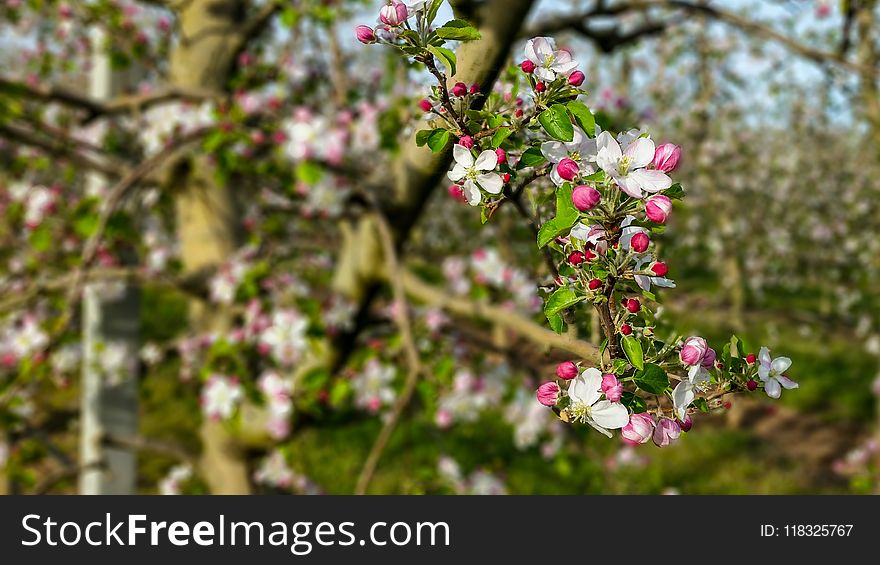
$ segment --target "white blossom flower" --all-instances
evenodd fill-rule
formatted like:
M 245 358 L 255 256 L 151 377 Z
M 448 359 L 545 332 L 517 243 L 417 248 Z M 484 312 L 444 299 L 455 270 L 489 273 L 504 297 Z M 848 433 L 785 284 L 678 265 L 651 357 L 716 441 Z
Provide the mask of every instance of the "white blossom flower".
M 674 281 L 665 277 L 649 275 L 634 275 L 635 281 L 639 287 L 646 291 L 650 291 L 652 285 L 663 288 L 675 288 L 676 285 Z M 638 272 L 651 264 L 653 260 L 649 255 L 645 255 L 636 259 L 634 271 Z
M 291 366 L 298 360 L 307 347 L 306 331 L 308 326 L 308 321 L 295 310 L 290 309 L 276 311 L 272 317 L 271 326 L 264 331 L 260 339 L 261 343 L 268 347 L 274 359 L 283 366 Z
M 577 68 L 577 62 L 573 61 L 570 52 L 563 50 L 556 50 L 555 42 L 552 38 L 544 37 L 536 37 L 528 41 L 524 50 L 526 58 L 537 66 L 533 74 L 542 81 L 552 81 L 556 78 L 557 74 L 566 76 Z
M 608 437 L 613 437 L 609 430 L 623 428 L 629 421 L 629 414 L 626 408 L 620 403 L 613 403 L 607 400 L 599 400 L 602 396 L 601 386 L 602 382 L 602 372 L 595 368 L 588 368 L 572 381 L 568 390 L 568 395 L 571 400 L 571 404 L 567 409 L 576 419 L 588 424 Z
M 652 163 L 654 157 L 655 149 L 653 141 L 648 138 L 640 137 L 636 139 L 622 151 L 621 146 L 609 132 L 602 132 L 597 138 L 597 144 L 598 150 L 596 160 L 599 167 L 612 177 L 623 192 L 634 198 L 642 198 L 645 192 L 659 192 L 672 186 L 672 180 L 664 172 L 657 170 L 644 168 Z
M 578 163 L 581 173 L 589 175 L 595 172 L 595 168 L 588 163 L 595 161 L 597 150 L 596 140 L 589 138 L 580 127 L 574 126 L 573 140 L 569 142 L 551 141 L 544 142 L 541 146 L 541 151 L 543 155 L 549 162 L 557 164 L 564 159 L 568 158 Z M 556 165 L 551 169 L 550 178 L 558 187 L 567 182 L 559 176 Z
M 373 358 L 366 365 L 363 371 L 353 379 L 352 384 L 355 391 L 355 403 L 358 407 L 374 413 L 379 411 L 383 407 L 391 404 L 394 400 L 395 394 L 391 384 L 397 372 L 393 366 L 383 364 Z
M 284 455 L 280 450 L 276 449 L 269 455 L 263 459 L 259 467 L 254 474 L 254 480 L 259 483 L 278 488 L 288 488 L 293 484 L 294 474 L 288 464 Z
M 181 485 L 192 477 L 192 468 L 188 465 L 184 464 L 173 467 L 165 477 L 159 482 L 159 493 L 162 495 L 181 495 Z
M 203 411 L 210 419 L 225 420 L 230 418 L 243 396 L 243 389 L 236 379 L 220 375 L 212 375 L 203 388 L 201 398 Z
M 453 150 L 453 154 L 456 164 L 448 174 L 449 179 L 457 183 L 463 181 L 463 191 L 470 205 L 475 206 L 481 202 L 482 198 L 480 188 L 491 194 L 499 194 L 503 187 L 503 181 L 500 175 L 493 172 L 497 165 L 498 158 L 495 152 L 491 150 L 483 151 L 475 160 L 471 151 L 462 145 L 456 144 Z
M 795 389 L 799 387 L 797 383 L 782 374 L 789 369 L 792 363 L 791 359 L 785 357 L 771 358 L 768 348 L 762 347 L 759 353 L 759 359 L 758 376 L 764 383 L 764 388 L 767 395 L 772 398 L 776 399 L 780 397 L 783 388 L 788 389 Z

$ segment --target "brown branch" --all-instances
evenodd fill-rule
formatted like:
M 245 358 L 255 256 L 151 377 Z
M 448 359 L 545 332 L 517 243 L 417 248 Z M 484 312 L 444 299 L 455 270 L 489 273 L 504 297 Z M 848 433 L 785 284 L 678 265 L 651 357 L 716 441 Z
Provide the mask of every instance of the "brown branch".
M 108 447 L 124 448 L 139 451 L 145 451 L 167 456 L 196 467 L 198 460 L 197 456 L 177 444 L 140 436 L 119 436 L 105 433 L 101 438 L 101 444 Z
M 404 351 L 407 359 L 408 369 L 403 389 L 397 399 L 388 418 L 385 422 L 373 445 L 356 483 L 355 494 L 364 495 L 374 475 L 379 461 L 406 408 L 413 398 L 419 376 L 423 371 L 420 358 L 413 334 L 402 273 L 390 227 L 384 217 L 377 213 L 377 226 L 385 257 L 388 278 L 393 292 L 395 303 L 395 320 L 400 332 Z
M 14 142 L 38 149 L 55 158 L 66 161 L 81 168 L 98 172 L 113 178 L 118 178 L 121 174 L 122 166 L 102 159 L 96 159 L 74 150 L 71 146 L 52 138 L 52 139 L 37 135 L 35 132 L 10 123 L 0 123 L 0 136 Z
M 638 12 L 644 13 L 657 8 L 664 8 L 699 14 L 731 26 L 751 35 L 768 39 L 785 47 L 804 58 L 821 64 L 830 63 L 862 75 L 873 76 L 880 74 L 880 69 L 848 61 L 843 54 L 816 49 L 777 31 L 768 25 L 748 19 L 735 13 L 707 4 L 697 4 L 684 0 L 631 0 L 607 6 L 601 4 L 588 11 L 578 14 L 566 15 L 547 20 L 532 27 L 524 34 L 530 36 L 550 34 L 567 29 L 582 33 L 587 29 L 584 22 L 592 17 L 603 17 L 623 15 L 627 13 Z M 669 27 L 677 20 L 672 19 L 666 24 L 657 24 Z
M 586 361 L 597 363 L 599 359 L 598 349 L 595 345 L 564 334 L 558 334 L 536 323 L 531 319 L 511 310 L 482 301 L 473 301 L 463 297 L 449 295 L 444 291 L 424 282 L 414 274 L 404 271 L 401 278 L 405 291 L 411 298 L 427 305 L 439 308 L 458 317 L 487 321 L 505 328 L 525 339 L 543 347 L 555 349 L 566 352 Z

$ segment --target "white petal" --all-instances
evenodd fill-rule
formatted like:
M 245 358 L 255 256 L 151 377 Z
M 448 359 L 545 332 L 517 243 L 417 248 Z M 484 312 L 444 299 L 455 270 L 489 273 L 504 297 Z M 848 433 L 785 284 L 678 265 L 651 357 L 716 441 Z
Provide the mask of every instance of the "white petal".
M 569 396 L 575 401 L 579 402 L 587 406 L 593 405 L 601 396 L 601 388 L 602 374 L 598 369 L 590 368 L 584 371 L 572 381 L 568 391 Z
M 539 63 L 542 64 L 547 58 L 554 55 L 555 43 L 553 39 L 548 37 L 537 37 L 532 40 L 533 52 L 537 58 Z
M 650 277 L 642 275 L 635 275 L 634 277 L 635 281 L 639 287 L 646 291 L 650 291 L 651 281 Z
M 491 171 L 496 168 L 498 161 L 498 157 L 495 151 L 489 150 L 484 150 L 478 157 L 474 165 L 477 170 L 482 171 Z
M 535 50 L 535 43 L 538 38 L 534 38 L 527 41 L 526 46 L 525 44 L 524 54 L 526 58 L 537 65 L 541 62 L 538 58 L 538 56 Z
M 458 182 L 459 181 L 466 176 L 467 168 L 460 164 L 456 164 L 453 168 L 448 174 L 448 178 L 454 182 Z
M 769 351 L 767 347 L 762 347 L 759 352 L 759 360 L 761 364 L 766 366 L 769 368 L 772 362 L 771 357 Z
M 651 139 L 639 137 L 626 148 L 625 154 L 631 158 L 630 167 L 633 169 L 640 169 L 645 167 L 653 161 L 655 150 L 654 142 Z
M 767 381 L 769 374 L 770 370 L 769 367 L 762 364 L 758 368 L 758 374 L 759 378 L 763 381 Z
M 569 156 L 568 148 L 563 142 L 555 141 L 549 141 L 541 144 L 541 151 L 544 157 L 549 161 L 553 163 L 557 163 L 563 159 Z
M 772 361 L 771 365 L 771 369 L 775 371 L 779 374 L 781 374 L 788 370 L 791 367 L 792 363 L 791 359 L 786 357 L 778 357 Z
M 474 166 L 474 158 L 470 150 L 459 144 L 455 144 L 453 150 L 454 161 L 459 164 L 467 168 L 470 168 Z
M 608 158 L 616 161 L 619 160 L 622 154 L 619 144 L 609 132 L 603 132 L 596 138 L 597 148 L 597 152 L 601 152 L 604 150 Z
M 608 429 L 618 429 L 627 425 L 629 421 L 629 414 L 626 408 L 622 404 L 616 403 L 612 403 L 607 400 L 601 400 L 594 405 L 591 411 L 591 416 L 594 421 L 601 426 Z
M 570 61 L 560 62 L 559 58 L 551 65 L 551 69 L 558 73 L 563 75 L 567 75 L 573 71 L 577 68 L 578 63 L 574 61 Z M 567 53 L 563 51 L 562 53 Z
M 667 288 L 676 288 L 676 283 L 672 280 L 667 278 L 661 277 L 652 277 L 652 283 L 658 287 Z
M 683 420 L 686 414 L 687 408 L 694 399 L 695 395 L 693 387 L 690 382 L 682 380 L 673 390 L 672 397 L 676 413 L 679 418 Z
M 540 66 L 535 69 L 534 74 L 540 81 L 551 82 L 556 78 L 556 74 L 551 70 Z
M 567 182 L 559 175 L 557 169 L 555 165 L 551 168 L 550 177 L 553 182 L 557 187 L 561 186 Z
M 477 180 L 478 184 L 487 192 L 491 194 L 499 194 L 503 187 L 503 181 L 499 174 L 493 173 L 484 174 L 478 175 Z
M 596 430 L 604 435 L 609 438 L 612 438 L 613 436 L 610 431 L 604 428 L 597 423 L 593 420 L 588 418 L 586 422 Z
M 630 172 L 628 176 L 636 181 L 642 189 L 648 192 L 658 192 L 672 187 L 672 179 L 662 171 L 641 169 Z
M 765 391 L 768 396 L 772 398 L 777 399 L 781 396 L 781 386 L 778 380 L 774 378 L 772 378 L 765 382 Z
M 466 198 L 468 202 L 471 206 L 475 206 L 479 204 L 482 200 L 482 196 L 479 189 L 476 185 L 472 180 L 469 180 L 464 183 L 463 188 L 463 193 Z
M 590 227 L 584 224 L 579 222 L 571 229 L 570 236 L 575 239 L 582 241 L 587 241 L 588 235 L 589 237 Z
M 624 177 L 617 177 L 615 180 L 622 191 L 633 198 L 637 199 L 641 199 L 644 194 L 641 188 L 641 184 L 634 178 L 632 173 Z
M 799 384 L 785 376 L 780 376 L 776 378 L 785 389 L 795 389 L 799 388 Z

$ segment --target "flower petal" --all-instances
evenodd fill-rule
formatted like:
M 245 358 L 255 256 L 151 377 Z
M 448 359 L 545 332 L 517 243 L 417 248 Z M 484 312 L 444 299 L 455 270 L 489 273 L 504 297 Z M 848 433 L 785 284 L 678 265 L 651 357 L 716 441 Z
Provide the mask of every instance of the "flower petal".
M 771 369 L 775 371 L 779 374 L 781 374 L 788 370 L 791 367 L 792 363 L 791 359 L 786 357 L 778 357 L 772 361 L 771 365 Z
M 645 195 L 642 191 L 641 185 L 633 176 L 634 172 L 624 177 L 617 177 L 615 180 L 622 191 L 631 197 L 636 199 L 640 199 Z
M 551 82 L 555 80 L 556 76 L 555 72 L 545 67 L 538 66 L 534 71 L 534 75 L 539 79 L 546 82 Z
M 769 351 L 768 347 L 762 347 L 759 352 L 759 360 L 761 364 L 766 366 L 769 368 L 771 364 L 772 360 Z
M 553 163 L 557 163 L 563 159 L 569 157 L 569 153 L 567 145 L 562 142 L 556 141 L 549 141 L 541 144 L 541 151 L 543 156 L 549 161 Z
M 658 192 L 672 187 L 672 179 L 662 171 L 654 170 L 641 169 L 630 172 L 627 178 L 632 178 L 644 190 L 648 192 Z
M 780 376 L 776 378 L 780 383 L 783 388 L 787 389 L 795 389 L 799 388 L 799 384 L 785 376 Z
M 480 171 L 491 171 L 495 169 L 498 163 L 498 157 L 495 151 L 489 150 L 484 150 L 477 158 L 474 167 Z
M 448 178 L 454 182 L 458 182 L 459 181 L 466 176 L 467 168 L 460 164 L 456 164 L 453 168 L 448 174 Z
M 617 403 L 613 403 L 607 400 L 601 400 L 594 405 L 591 411 L 591 418 L 598 424 L 604 428 L 611 429 L 618 429 L 626 426 L 629 422 L 629 414 L 626 408 L 621 404 Z
M 453 155 L 455 162 L 467 168 L 470 168 L 474 166 L 474 159 L 473 155 L 469 149 L 459 144 L 455 144 L 453 150 Z
M 503 187 L 503 181 L 499 174 L 494 173 L 478 174 L 477 180 L 478 184 L 487 192 L 491 194 L 499 194 Z
M 633 169 L 640 169 L 645 167 L 653 161 L 655 150 L 654 142 L 648 138 L 639 137 L 629 144 L 624 153 L 631 158 L 630 167 Z
M 693 386 L 689 381 L 681 380 L 673 391 L 672 396 L 675 409 L 679 419 L 683 420 L 686 414 L 687 408 L 694 399 L 695 397 Z
M 476 185 L 472 180 L 467 180 L 463 186 L 463 193 L 466 198 L 468 202 L 471 206 L 475 206 L 479 204 L 482 200 L 482 196 L 479 189 Z
M 768 396 L 772 398 L 777 399 L 781 396 L 781 386 L 779 381 L 775 378 L 772 378 L 765 382 L 765 391 Z

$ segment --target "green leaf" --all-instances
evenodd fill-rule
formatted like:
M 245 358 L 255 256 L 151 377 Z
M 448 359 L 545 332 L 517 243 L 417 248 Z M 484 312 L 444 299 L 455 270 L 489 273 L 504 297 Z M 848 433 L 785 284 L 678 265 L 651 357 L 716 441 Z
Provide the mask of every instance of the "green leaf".
M 427 16 L 427 21 L 429 25 L 433 22 L 444 0 L 433 0 L 433 1 L 428 11 Z
M 671 199 L 680 200 L 686 195 L 680 183 L 676 183 L 662 193 Z
M 655 394 L 662 394 L 670 385 L 669 379 L 665 371 L 657 365 L 653 364 L 646 364 L 644 369 L 635 374 L 634 379 L 636 385 L 647 392 Z
M 556 217 L 543 224 L 539 230 L 537 239 L 538 247 L 542 248 L 548 244 L 554 239 L 572 227 L 578 219 L 579 215 L 577 210 L 574 206 L 572 200 L 572 189 L 570 184 L 568 182 L 556 190 Z
M 456 74 L 456 56 L 454 52 L 446 48 L 435 46 L 429 46 L 428 50 L 447 67 L 448 75 L 452 76 Z
M 433 132 L 433 130 L 419 130 L 416 135 L 416 140 L 417 146 L 421 147 L 426 145 L 429 137 Z
M 635 414 L 639 413 L 643 413 L 647 411 L 647 404 L 645 400 L 631 392 L 623 392 L 620 402 Z
M 556 334 L 561 334 L 564 328 L 564 321 L 562 317 L 559 313 L 557 313 L 547 317 L 551 328 Z
M 562 287 L 553 293 L 548 299 L 544 306 L 545 315 L 549 318 L 554 315 L 580 302 L 583 298 L 578 296 L 573 290 L 567 287 Z
M 491 147 L 497 149 L 512 133 L 512 129 L 506 127 L 502 127 L 496 131 L 492 138 L 491 143 Z
M 523 153 L 516 169 L 520 169 L 528 167 L 536 167 L 546 162 L 546 160 L 539 147 L 532 147 Z
M 443 39 L 447 40 L 466 41 L 476 40 L 481 38 L 480 32 L 469 23 L 463 20 L 459 20 L 455 19 L 436 29 L 437 35 Z
M 700 411 L 705 413 L 709 413 L 709 408 L 707 400 L 704 398 L 700 397 L 695 399 L 695 400 L 690 404 Z
M 621 343 L 625 354 L 627 358 L 633 366 L 640 370 L 644 369 L 644 356 L 642 347 L 640 341 L 636 338 L 632 336 L 624 336 Z
M 623 375 L 629 365 L 625 359 L 615 359 L 612 366 L 612 372 L 616 375 Z
M 565 107 L 560 104 L 554 104 L 539 115 L 539 121 L 547 133 L 552 137 L 560 141 L 569 142 L 573 141 L 574 129 Z
M 573 117 L 578 126 L 590 137 L 595 137 L 595 119 L 592 113 L 587 106 L 580 102 L 572 101 L 565 105 L 566 107 Z
M 322 178 L 324 171 L 320 165 L 310 161 L 301 161 L 296 168 L 295 173 L 297 180 L 307 185 L 311 186 L 317 183 Z
M 448 143 L 450 138 L 450 133 L 448 130 L 441 128 L 433 130 L 427 139 L 427 144 L 434 154 L 435 153 L 442 151 Z

